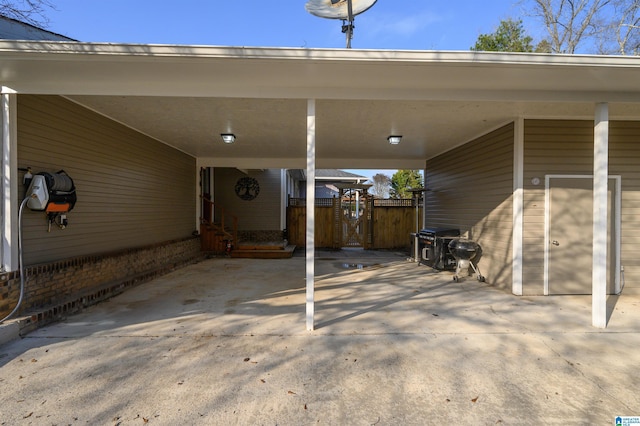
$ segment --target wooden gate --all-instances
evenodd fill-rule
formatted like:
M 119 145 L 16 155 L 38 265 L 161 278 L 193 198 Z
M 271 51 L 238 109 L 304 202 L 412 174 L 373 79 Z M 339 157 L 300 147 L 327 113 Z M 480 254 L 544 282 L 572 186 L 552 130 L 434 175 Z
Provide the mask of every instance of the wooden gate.
M 371 198 L 366 196 L 355 198 L 341 198 L 337 206 L 338 214 L 334 215 L 334 227 L 338 230 L 339 240 L 339 245 L 335 248 L 350 247 L 355 247 L 370 248 L 371 240 L 371 231 L 370 227 L 371 219 Z
M 414 201 L 410 199 L 396 200 L 383 200 L 367 197 L 366 201 L 360 200 L 358 218 L 355 217 L 354 206 L 341 201 L 337 198 L 316 198 L 315 215 L 315 246 L 325 248 L 361 247 L 369 249 L 385 249 L 408 248 L 410 244 L 410 233 L 416 232 L 416 216 L 422 217 L 422 206 L 417 214 Z M 290 198 L 287 210 L 287 231 L 289 243 L 303 248 L 306 243 L 306 199 Z

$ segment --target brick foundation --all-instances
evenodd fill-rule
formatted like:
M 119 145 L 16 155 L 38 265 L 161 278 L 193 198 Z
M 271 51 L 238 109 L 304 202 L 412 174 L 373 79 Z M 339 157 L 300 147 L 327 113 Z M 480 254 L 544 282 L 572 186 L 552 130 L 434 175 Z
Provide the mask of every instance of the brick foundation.
M 21 333 L 25 333 L 49 322 L 61 319 L 72 313 L 80 311 L 85 307 L 98 303 L 120 293 L 126 289 L 202 259 L 199 236 L 186 239 L 173 241 L 101 255 L 83 256 L 41 265 L 29 266 L 25 268 L 25 292 L 23 301 L 17 316 L 21 317 Z M 6 316 L 14 307 L 19 297 L 20 285 L 19 271 L 0 274 L 0 318 Z

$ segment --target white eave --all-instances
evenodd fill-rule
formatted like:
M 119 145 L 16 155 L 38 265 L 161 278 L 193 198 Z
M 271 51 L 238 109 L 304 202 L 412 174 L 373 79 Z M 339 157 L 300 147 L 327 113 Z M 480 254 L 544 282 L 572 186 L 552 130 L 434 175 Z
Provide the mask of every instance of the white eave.
M 637 100 L 639 57 L 480 52 L 363 50 L 153 45 L 57 42 L 0 41 L 1 64 L 0 79 L 3 84 L 23 93 L 101 94 L 184 96 L 280 97 L 350 99 L 442 99 L 511 100 L 517 95 L 518 100 L 581 100 L 605 97 L 610 101 Z M 225 81 L 215 81 L 223 76 Z

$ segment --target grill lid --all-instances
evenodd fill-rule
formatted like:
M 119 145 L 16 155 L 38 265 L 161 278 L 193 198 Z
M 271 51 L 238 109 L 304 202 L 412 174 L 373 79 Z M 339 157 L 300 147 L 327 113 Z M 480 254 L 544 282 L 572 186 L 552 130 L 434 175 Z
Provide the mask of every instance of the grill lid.
M 441 227 L 434 227 L 432 228 L 425 228 L 420 230 L 419 234 L 425 236 L 445 236 L 456 237 L 460 235 L 460 230 L 456 229 Z
M 467 260 L 473 259 L 477 255 L 481 249 L 479 245 L 475 242 L 471 240 L 463 239 L 454 239 L 449 243 L 448 247 L 451 254 L 458 259 Z

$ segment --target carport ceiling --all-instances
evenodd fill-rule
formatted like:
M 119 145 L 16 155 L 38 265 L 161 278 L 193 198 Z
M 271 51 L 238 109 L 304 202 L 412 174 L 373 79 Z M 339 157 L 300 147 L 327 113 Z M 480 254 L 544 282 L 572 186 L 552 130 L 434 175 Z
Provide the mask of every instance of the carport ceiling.
M 520 117 L 593 119 L 594 102 L 610 102 L 612 119 L 638 119 L 640 115 L 640 85 L 637 78 L 640 58 L 463 52 L 431 52 L 242 48 L 202 46 L 166 46 L 0 41 L 0 82 L 17 93 L 58 94 L 198 158 L 201 164 L 251 168 L 282 167 L 306 168 L 307 99 L 316 99 L 316 144 L 317 166 L 323 168 L 422 168 L 426 160 Z M 224 145 L 219 135 L 230 131 L 237 136 L 236 144 Z M 404 136 L 400 145 L 390 146 L 385 139 L 393 133 Z
M 424 101 L 318 100 L 316 107 L 317 159 L 320 168 L 424 167 L 425 160 L 508 122 L 520 115 L 549 117 L 554 115 L 593 118 L 593 104 L 585 103 L 560 104 L 503 102 Z M 158 97 L 71 96 L 73 100 L 196 157 L 210 159 L 216 165 L 236 165 L 248 158 L 255 162 L 271 160 L 288 164 L 306 157 L 306 100 L 295 99 Z M 224 145 L 219 135 L 226 132 L 234 133 L 238 139 L 233 145 Z M 392 134 L 403 135 L 402 143 L 393 147 L 385 139 Z M 304 168 L 304 163 L 297 166 Z

